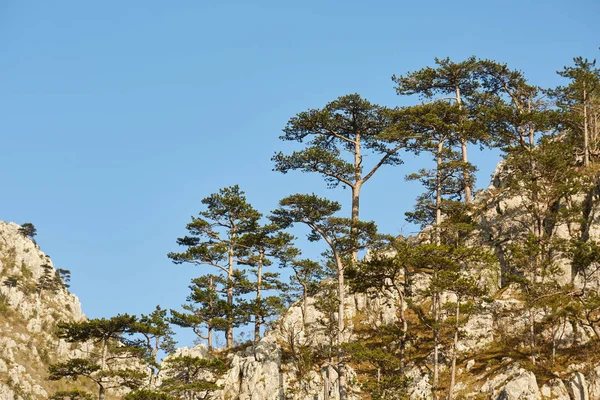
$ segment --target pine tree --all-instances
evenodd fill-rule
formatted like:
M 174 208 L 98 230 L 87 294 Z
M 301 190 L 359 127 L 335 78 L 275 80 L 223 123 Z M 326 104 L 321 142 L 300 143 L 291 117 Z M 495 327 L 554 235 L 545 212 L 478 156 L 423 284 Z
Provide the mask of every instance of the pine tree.
M 329 252 L 337 277 L 338 328 L 337 333 L 338 359 L 339 391 L 340 399 L 347 399 L 348 395 L 347 388 L 345 363 L 341 345 L 344 341 L 345 325 L 344 317 L 345 287 L 344 276 L 347 265 L 352 264 L 352 258 L 360 249 L 364 249 L 376 237 L 376 225 L 372 222 L 357 222 L 350 219 L 335 217 L 335 215 L 341 208 L 339 203 L 311 195 L 294 194 L 281 200 L 279 208 L 273 211 L 269 218 L 275 223 L 285 228 L 300 223 L 307 225 L 311 231 L 307 238 L 311 241 L 324 240 L 327 244 Z
M 190 327 L 198 337 L 207 341 L 208 350 L 213 350 L 213 335 L 214 331 L 225 331 L 227 328 L 227 317 L 229 308 L 226 297 L 228 289 L 227 280 L 221 276 L 217 275 L 208 274 L 197 278 L 192 279 L 192 283 L 189 287 L 191 292 L 187 299 L 188 303 L 181 307 L 187 312 L 182 312 L 171 310 L 171 323 L 184 327 Z M 202 333 L 205 326 L 206 328 L 206 334 Z
M 435 397 L 439 389 L 439 353 L 443 343 L 441 333 L 443 310 L 441 295 L 445 289 L 441 282 L 449 267 L 455 264 L 453 260 L 454 253 L 463 251 L 464 238 L 472 228 L 469 227 L 469 204 L 461 204 L 460 200 L 464 193 L 465 171 L 471 174 L 474 169 L 469 163 L 465 163 L 460 152 L 453 150 L 457 144 L 461 144 L 473 126 L 465 116 L 466 110 L 457 105 L 444 102 L 435 102 L 427 104 L 410 107 L 397 111 L 401 117 L 396 129 L 400 139 L 404 137 L 413 136 L 409 148 L 416 153 L 427 152 L 432 155 L 435 167 L 431 169 L 422 169 L 417 173 L 410 174 L 407 179 L 421 181 L 426 191 L 418 198 L 414 211 L 406 213 L 408 221 L 421 225 L 424 229 L 422 236 L 423 244 L 419 246 L 419 251 L 433 255 L 424 259 L 431 270 L 431 278 L 428 289 L 423 293 L 431 298 L 431 318 L 423 316 L 425 323 L 431 327 L 433 342 L 433 388 Z M 392 140 L 399 140 L 392 136 L 388 136 Z
M 40 296 L 40 300 L 43 299 L 43 294 L 47 291 L 53 293 L 55 293 L 58 289 L 62 287 L 62 281 L 61 281 L 53 267 L 47 264 L 45 264 L 40 267 L 44 270 L 42 274 L 38 280 L 36 287 L 38 291 L 38 295 Z
M 12 275 L 8 277 L 1 283 L 5 286 L 12 289 L 13 288 L 15 288 L 19 286 L 20 282 L 19 278 L 16 276 Z
M 37 231 L 33 224 L 26 222 L 28 223 L 23 223 L 19 229 L 19 233 L 25 237 L 27 237 L 34 241 L 35 244 L 35 242 L 34 238 L 37 234 Z
M 306 331 L 308 312 L 308 296 L 316 294 L 319 284 L 326 274 L 325 270 L 320 263 L 307 259 L 302 259 L 298 260 L 293 260 L 290 264 L 294 273 L 291 279 L 292 287 L 298 286 L 299 288 L 302 305 L 302 316 L 303 326 Z
M 148 315 L 141 315 L 136 324 L 134 330 L 143 337 L 143 343 L 149 353 L 148 363 L 151 370 L 151 374 L 149 380 L 149 387 L 153 384 L 154 377 L 158 374 L 159 365 L 158 354 L 161 350 L 168 354 L 174 353 L 176 343 L 173 337 L 175 334 L 170 325 L 167 316 L 167 310 L 163 309 L 157 305 L 154 311 Z
M 166 377 L 163 379 L 160 390 L 176 398 L 194 399 L 197 398 L 209 398 L 208 395 L 221 387 L 215 383 L 219 376 L 227 369 L 223 361 L 217 358 L 209 359 L 186 355 L 167 357 L 164 362 L 165 365 Z
M 379 137 L 390 127 L 390 110 L 361 98 L 357 93 L 340 97 L 320 109 L 313 109 L 300 113 L 288 122 L 280 139 L 288 141 L 306 142 L 307 148 L 288 155 L 278 152 L 273 158 L 276 164 L 275 170 L 285 173 L 294 170 L 320 173 L 331 188 L 341 184 L 351 189 L 352 201 L 351 221 L 359 222 L 360 195 L 363 185 L 384 165 L 397 165 L 402 162 L 397 152 L 403 147 L 402 143 L 390 145 Z M 364 163 L 366 155 L 373 155 L 375 161 L 368 169 Z M 353 265 L 359 260 L 356 250 L 352 255 Z
M 94 396 L 87 392 L 79 390 L 73 390 L 71 391 L 59 391 L 54 393 L 48 400 L 94 400 Z
M 102 318 L 79 322 L 59 323 L 57 327 L 57 336 L 71 343 L 84 343 L 89 342 L 94 345 L 94 351 L 89 354 L 89 358 L 74 358 L 65 362 L 49 365 L 49 380 L 58 380 L 65 378 L 76 380 L 80 377 L 84 377 L 94 382 L 98 387 L 98 400 L 104 400 L 106 391 L 111 388 L 126 387 L 134 389 L 140 386 L 146 374 L 136 369 L 126 368 L 115 368 L 116 364 L 125 357 L 139 357 L 144 354 L 144 349 L 126 339 L 124 334 L 132 334 L 136 332 L 136 317 L 125 314 L 108 319 Z
M 406 314 L 408 302 L 407 298 L 412 292 L 412 280 L 415 270 L 415 265 L 413 261 L 413 254 L 414 240 L 410 241 L 403 237 L 394 238 L 388 237 L 382 237 L 377 244 L 369 249 L 369 257 L 361 262 L 358 268 L 350 273 L 350 283 L 352 290 L 363 293 L 369 293 L 373 291 L 382 295 L 386 295 L 390 291 L 396 294 L 396 308 L 400 326 L 396 330 L 396 347 L 398 354 L 391 350 L 387 350 L 397 358 L 397 370 L 398 374 L 404 374 L 406 359 L 405 351 L 409 341 L 409 322 Z M 388 331 L 392 330 L 388 326 Z
M 176 264 L 187 263 L 210 266 L 218 271 L 220 275 L 226 278 L 227 284 L 226 346 L 230 349 L 233 345 L 233 328 L 239 324 L 240 316 L 235 313 L 241 309 L 236 306 L 236 284 L 240 284 L 240 271 L 237 264 L 246 249 L 242 246 L 241 237 L 248 232 L 254 232 L 262 215 L 247 202 L 243 191 L 236 185 L 222 190 L 202 200 L 207 210 L 200 212 L 199 217 L 192 217 L 192 222 L 187 225 L 189 235 L 177 240 L 178 244 L 187 249 L 181 253 L 169 253 L 168 257 Z
M 554 99 L 561 112 L 561 122 L 564 130 L 574 136 L 580 150 L 583 162 L 586 167 L 590 165 L 593 157 L 598 157 L 598 146 L 600 142 L 599 118 L 600 114 L 600 69 L 596 67 L 596 60 L 590 61 L 581 57 L 575 57 L 573 66 L 565 66 L 563 70 L 556 72 L 562 77 L 569 79 L 570 83 L 566 86 L 560 86 L 548 92 Z
M 392 76 L 393 81 L 397 84 L 396 92 L 401 95 L 408 95 L 417 94 L 425 101 L 431 103 L 443 101 L 454 101 L 459 110 L 466 111 L 462 114 L 463 124 L 456 125 L 455 136 L 459 138 L 460 152 L 460 158 L 464 167 L 468 167 L 467 143 L 478 143 L 484 139 L 483 132 L 466 131 L 460 128 L 470 119 L 477 119 L 479 111 L 477 105 L 478 89 L 480 84 L 477 73 L 477 62 L 474 56 L 464 61 L 456 63 L 447 58 L 443 59 L 435 58 L 436 68 L 427 67 L 417 71 L 408 73 L 404 76 Z M 471 169 L 465 168 L 462 172 L 462 189 L 464 193 L 464 202 L 470 203 L 472 195 L 472 188 L 474 181 Z
M 280 280 L 280 273 L 263 270 L 273 264 L 272 259 L 277 260 L 284 265 L 296 256 L 299 252 L 292 244 L 294 237 L 289 234 L 282 232 L 278 226 L 271 224 L 258 227 L 255 231 L 245 234 L 241 239 L 241 244 L 246 250 L 246 257 L 241 263 L 250 266 L 250 273 L 255 276 L 255 280 L 248 283 L 249 287 L 255 294 L 255 298 L 247 303 L 247 311 L 254 319 L 254 342 L 259 341 L 261 336 L 261 327 L 271 318 L 280 313 L 286 306 L 283 294 L 287 289 L 286 285 Z

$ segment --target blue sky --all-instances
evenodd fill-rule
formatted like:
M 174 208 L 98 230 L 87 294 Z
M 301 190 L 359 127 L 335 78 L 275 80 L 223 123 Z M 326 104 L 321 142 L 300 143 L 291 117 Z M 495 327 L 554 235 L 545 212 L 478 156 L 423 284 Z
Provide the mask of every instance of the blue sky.
M 264 213 L 275 207 L 279 199 L 294 192 L 314 192 L 343 201 L 348 208 L 349 191 L 327 190 L 320 177 L 297 173 L 282 175 L 271 171 L 273 152 L 293 148 L 277 139 L 287 120 L 302 110 L 320 107 L 341 95 L 357 92 L 375 103 L 391 106 L 407 103 L 395 94 L 390 76 L 432 65 L 434 57 L 450 57 L 457 61 L 472 55 L 508 63 L 512 68 L 524 70 L 532 83 L 549 87 L 561 82 L 555 71 L 570 63 L 574 56 L 598 57 L 600 4 L 595 1 L 443 1 L 415 2 L 383 1 L 99 1 L 0 1 L 0 127 L 2 134 L 0 220 L 35 223 L 41 248 L 50 255 L 58 267 L 72 270 L 72 289 L 80 298 L 89 317 L 111 316 L 120 313 L 149 313 L 156 304 L 175 309 L 186 299 L 188 281 L 200 271 L 191 267 L 173 265 L 165 255 L 178 249 L 174 239 L 184 234 L 185 223 L 200 210 L 200 200 L 222 187 L 238 183 L 254 206 Z M 402 220 L 421 188 L 403 181 L 403 176 L 423 166 L 408 155 L 404 166 L 379 172 L 363 189 L 361 218 L 376 221 L 384 232 L 398 234 L 414 230 Z M 472 155 L 480 170 L 478 187 L 486 186 L 498 158 L 488 153 Z M 179 342 L 189 345 L 192 334 L 182 334 Z

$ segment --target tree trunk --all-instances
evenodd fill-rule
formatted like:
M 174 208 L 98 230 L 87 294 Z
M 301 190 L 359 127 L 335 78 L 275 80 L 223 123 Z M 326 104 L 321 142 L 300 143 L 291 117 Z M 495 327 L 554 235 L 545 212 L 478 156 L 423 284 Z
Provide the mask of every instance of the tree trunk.
M 214 314 L 214 307 L 212 294 L 215 289 L 213 278 L 212 274 L 209 279 L 209 287 L 211 295 L 209 299 L 209 305 L 211 318 L 207 324 L 207 346 L 209 351 L 212 351 L 213 347 L 213 330 L 212 317 Z
M 328 365 L 327 363 L 327 367 L 324 382 L 324 400 L 329 400 L 330 398 L 330 392 L 331 388 L 330 388 L 332 372 L 332 365 L 331 367 L 332 360 L 330 359 Z
M 346 400 L 348 396 L 346 385 L 346 374 L 344 356 L 341 346 L 344 340 L 343 334 L 345 329 L 344 312 L 345 291 L 343 262 L 339 255 L 335 253 L 336 264 L 338 271 L 338 331 L 337 335 L 338 357 L 338 382 L 339 396 L 340 400 Z
M 256 293 L 257 307 L 260 307 L 259 303 L 261 299 L 262 279 L 262 271 L 264 255 L 264 251 L 262 249 L 259 253 L 259 260 L 257 268 L 257 289 Z M 255 316 L 255 322 L 254 341 L 257 342 L 261 339 L 260 338 L 261 316 L 257 309 Z
M 472 195 L 471 192 L 470 176 L 469 172 L 467 168 L 468 159 L 467 150 L 467 144 L 465 139 L 461 138 L 462 163 L 464 163 L 463 172 L 463 183 L 464 187 L 465 203 L 468 204 L 471 202 Z
M 402 288 L 394 283 L 395 288 L 399 298 L 399 302 L 398 306 L 400 311 L 399 312 L 399 318 L 402 325 L 402 332 L 400 340 L 400 374 L 404 374 L 405 364 L 405 357 L 406 341 L 408 333 L 408 323 L 406 317 L 404 308 L 405 304 L 405 294 Z M 405 269 L 405 275 L 407 272 Z
M 306 330 L 307 318 L 308 311 L 307 308 L 307 286 L 305 283 L 301 283 L 303 291 L 302 304 L 302 309 L 303 325 L 303 329 Z
M 433 336 L 434 342 L 434 353 L 433 357 L 434 361 L 433 382 L 433 393 L 434 399 L 437 399 L 437 395 L 436 391 L 439 383 L 439 339 L 440 301 L 439 294 L 436 289 L 433 293 L 432 303 L 434 318 Z M 440 228 L 441 220 L 442 184 L 441 177 L 442 161 L 442 156 L 444 140 L 440 139 L 438 143 L 436 179 L 436 199 L 435 203 L 436 213 L 435 240 L 436 247 L 441 245 L 441 235 Z M 433 265 L 433 279 L 437 279 L 437 266 Z
M 233 265 L 233 248 L 230 247 L 229 251 L 228 262 L 228 273 L 227 278 L 228 282 L 227 295 L 227 302 L 230 309 L 229 309 L 227 317 L 226 338 L 226 348 L 233 348 L 233 317 L 232 313 L 233 305 L 233 272 L 234 274 Z
M 535 315 L 533 309 L 533 307 L 530 307 L 529 313 L 530 325 L 530 356 L 532 364 L 535 365 L 536 363 L 535 342 Z
M 355 133 L 355 137 L 354 146 L 355 146 L 354 155 L 355 181 L 352 187 L 352 202 L 351 221 L 353 225 L 351 231 L 354 235 L 357 231 L 357 229 L 354 225 L 359 221 L 359 204 L 361 187 L 363 183 L 362 178 L 362 170 L 361 163 L 362 165 L 361 146 L 361 137 L 359 133 Z M 351 260 L 353 269 L 357 265 L 358 259 L 358 251 L 357 249 L 352 252 Z
M 584 134 L 584 164 L 586 167 L 590 165 L 590 154 L 589 147 L 590 149 L 589 140 L 588 124 L 587 111 L 587 93 L 585 85 L 585 81 L 583 84 L 583 112 Z
M 471 200 L 471 193 L 470 178 L 468 170 L 466 168 L 468 162 L 467 145 L 466 137 L 465 139 L 462 135 L 460 140 L 461 144 L 462 162 L 464 163 L 463 170 L 463 181 L 465 201 L 466 204 L 469 204 Z M 460 89 L 457 85 L 455 88 L 456 96 L 456 102 L 459 108 L 462 109 L 462 103 Z
M 437 390 L 439 382 L 439 341 L 440 343 L 439 334 L 439 326 L 440 314 L 439 295 L 436 291 L 433 296 L 434 327 L 433 328 L 434 349 L 433 360 L 434 364 L 433 377 L 433 383 L 432 387 L 433 393 L 433 398 L 437 400 Z
M 456 366 L 458 346 L 459 321 L 460 313 L 460 303 L 457 295 L 457 302 L 455 312 L 455 319 L 456 317 L 455 325 L 453 345 L 452 354 L 451 377 L 448 394 L 448 399 L 451 400 L 453 399 L 453 393 L 455 384 L 456 374 Z
M 108 342 L 107 344 L 108 339 L 104 338 L 102 342 L 102 348 L 101 367 L 101 371 L 102 371 L 106 370 L 107 364 L 106 366 L 107 361 L 108 349 Z
M 100 384 L 99 383 L 98 400 L 104 400 L 105 398 L 105 388 Z

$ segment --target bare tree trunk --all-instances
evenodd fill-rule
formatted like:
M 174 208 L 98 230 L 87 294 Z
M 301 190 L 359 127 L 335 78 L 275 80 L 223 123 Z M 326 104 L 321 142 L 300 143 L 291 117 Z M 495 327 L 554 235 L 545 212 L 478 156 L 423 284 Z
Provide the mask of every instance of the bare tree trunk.
M 229 308 L 229 313 L 227 317 L 226 338 L 226 348 L 233 348 L 233 315 L 231 315 L 232 310 L 233 306 L 233 272 L 234 274 L 233 265 L 234 264 L 233 257 L 233 248 L 230 248 L 228 258 L 228 273 L 227 277 L 228 281 L 227 296 L 227 301 Z
M 330 359 L 328 365 L 327 363 L 326 375 L 324 381 L 324 400 L 329 400 L 330 398 L 330 387 L 332 372 L 332 365 L 331 367 L 332 360 Z
M 458 295 L 457 300 L 455 312 L 455 319 L 456 317 L 455 325 L 452 355 L 451 377 L 448 394 L 448 399 L 451 400 L 453 399 L 453 393 L 455 384 L 456 374 L 456 368 L 458 345 L 459 322 L 460 314 L 460 303 Z
M 586 167 L 590 165 L 589 136 L 588 128 L 587 107 L 587 93 L 584 81 L 583 96 L 583 106 L 584 140 L 584 164 Z
M 439 383 L 439 333 L 440 311 L 440 298 L 436 288 L 433 294 L 433 301 L 434 325 L 433 329 L 434 349 L 433 393 L 434 399 L 436 399 L 437 395 L 436 391 Z M 442 200 L 441 175 L 443 145 L 444 141 L 440 139 L 438 143 L 436 179 L 436 203 L 435 201 L 436 213 L 435 242 L 436 246 L 441 246 L 441 234 L 440 230 L 441 218 L 441 204 Z M 437 279 L 437 266 L 433 265 L 433 279 Z
M 470 177 L 469 172 L 466 167 L 468 162 L 467 145 L 466 137 L 465 139 L 461 134 L 461 140 L 460 138 L 461 146 L 462 162 L 464 163 L 463 170 L 463 181 L 465 201 L 466 204 L 470 204 L 472 195 L 471 192 Z M 460 89 L 457 85 L 455 88 L 456 96 L 456 102 L 459 108 L 462 109 L 462 103 Z
M 338 273 L 338 330 L 337 334 L 338 360 L 338 387 L 340 400 L 346 400 L 348 397 L 346 378 L 346 371 L 343 351 L 341 346 L 344 340 L 343 334 L 345 329 L 344 312 L 345 293 L 344 278 L 344 271 L 343 262 L 337 253 L 335 256 Z
M 353 225 L 358 222 L 359 220 L 359 209 L 360 191 L 363 183 L 362 178 L 362 168 L 361 141 L 360 143 L 361 138 L 360 133 L 355 133 L 354 150 L 354 157 L 355 179 L 354 185 L 352 187 L 352 202 L 351 221 Z M 356 267 L 358 260 L 358 250 L 354 250 L 351 257 L 352 267 Z M 357 231 L 357 228 L 352 225 L 351 231 L 354 235 Z
M 399 298 L 399 318 L 402 325 L 402 334 L 400 340 L 400 373 L 403 374 L 405 367 L 405 357 L 406 341 L 408 333 L 408 323 L 406 317 L 404 308 L 405 306 L 405 295 L 404 290 L 394 283 L 395 288 Z M 407 272 L 405 269 L 405 274 Z
M 437 400 L 437 390 L 439 383 L 439 328 L 440 312 L 439 310 L 440 306 L 439 301 L 440 301 L 438 293 L 434 293 L 433 301 L 434 321 L 433 335 L 434 343 L 434 350 L 433 359 L 434 363 L 433 380 L 432 391 L 433 389 L 433 398 Z
M 530 356 L 532 364 L 535 365 L 536 363 L 535 342 L 535 315 L 533 309 L 533 307 L 530 307 L 529 313 L 530 325 Z
M 441 173 L 442 165 L 443 161 L 442 156 L 444 141 L 439 139 L 438 145 L 437 156 L 436 169 L 436 198 L 435 202 L 436 214 L 435 241 L 436 246 L 441 246 L 441 233 L 440 231 L 441 217 L 442 187 L 441 189 L 442 181 Z
M 472 196 L 471 191 L 470 175 L 467 167 L 468 160 L 467 151 L 467 144 L 465 139 L 461 138 L 462 163 L 464 163 L 463 176 L 464 193 L 465 197 L 465 204 L 470 204 Z
M 99 383 L 98 400 L 104 400 L 105 398 L 105 388 L 100 384 Z
M 303 292 L 302 303 L 302 309 L 303 325 L 303 329 L 306 330 L 307 318 L 308 313 L 307 306 L 307 286 L 305 283 L 301 283 Z
M 556 352 L 556 336 L 558 328 L 554 329 L 553 328 L 552 335 L 552 360 L 551 360 L 553 365 L 555 364 Z
M 102 371 L 106 370 L 107 364 L 106 366 L 107 361 L 108 351 L 108 346 L 107 339 L 104 339 L 102 343 L 102 350 L 101 367 L 101 371 Z
M 209 351 L 212 351 L 213 347 L 213 328 L 212 319 L 210 319 L 207 325 L 207 346 Z M 210 314 L 211 316 L 215 314 L 213 313 L 214 307 L 212 293 L 215 289 L 213 276 L 211 275 L 209 279 L 209 288 L 211 295 L 209 298 L 209 302 Z
M 262 271 L 264 255 L 264 251 L 262 249 L 259 253 L 259 260 L 257 268 L 257 291 L 256 293 L 257 307 L 259 307 L 259 303 L 261 299 L 262 279 Z M 254 341 L 257 342 L 261 339 L 260 338 L 261 316 L 257 309 L 255 316 L 255 324 Z

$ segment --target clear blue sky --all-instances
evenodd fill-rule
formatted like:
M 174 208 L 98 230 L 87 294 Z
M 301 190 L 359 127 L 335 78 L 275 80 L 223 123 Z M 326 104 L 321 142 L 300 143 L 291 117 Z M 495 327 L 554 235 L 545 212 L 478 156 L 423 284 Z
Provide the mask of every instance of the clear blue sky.
M 178 249 L 174 240 L 183 234 L 186 222 L 200 210 L 200 200 L 221 188 L 238 182 L 257 209 L 268 213 L 282 197 L 295 192 L 315 192 L 347 202 L 349 191 L 328 191 L 319 177 L 292 173 L 285 176 L 272 171 L 271 155 L 284 147 L 278 137 L 287 120 L 300 111 L 321 106 L 341 95 L 357 92 L 373 102 L 393 106 L 405 101 L 396 96 L 390 76 L 432 65 L 433 58 L 449 56 L 457 61 L 472 55 L 501 61 L 526 72 L 532 83 L 549 87 L 561 81 L 554 73 L 575 56 L 598 57 L 600 5 L 596 0 L 554 1 L 270 1 L 45 1 L 5 0 L 0 2 L 0 121 L 2 153 L 0 160 L 0 220 L 35 223 L 41 248 L 51 256 L 57 266 L 73 271 L 72 290 L 80 297 L 85 313 L 92 318 L 126 312 L 137 314 L 150 312 L 156 304 L 175 309 L 185 300 L 189 279 L 199 273 L 192 267 L 172 265 L 165 254 Z M 402 219 L 420 189 L 403 181 L 404 175 L 420 167 L 409 156 L 404 166 L 377 174 L 364 188 L 362 218 L 375 220 L 384 232 L 395 234 L 412 230 Z M 480 169 L 479 186 L 485 186 L 498 158 L 484 153 L 473 158 Z M 192 335 L 182 335 L 181 344 L 189 344 Z

